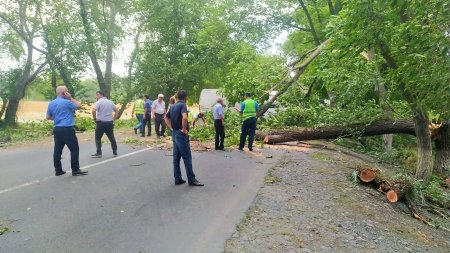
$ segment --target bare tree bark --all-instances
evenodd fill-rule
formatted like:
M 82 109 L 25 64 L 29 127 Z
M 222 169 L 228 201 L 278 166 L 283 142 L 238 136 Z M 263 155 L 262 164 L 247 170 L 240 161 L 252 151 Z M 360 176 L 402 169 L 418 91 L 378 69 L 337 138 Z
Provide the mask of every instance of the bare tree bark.
M 450 177 L 450 121 L 445 121 L 439 130 L 438 135 L 435 141 L 436 151 L 434 166 L 434 171 L 447 177 Z
M 114 2 L 110 2 L 110 12 L 107 29 L 107 42 L 106 57 L 105 80 L 105 85 L 107 89 L 105 95 L 110 98 L 110 94 L 112 85 L 112 70 L 113 56 L 113 52 L 115 36 L 116 25 L 114 24 L 116 23 L 117 9 Z
M 88 13 L 85 6 L 84 0 L 79 0 L 80 11 L 80 15 L 82 19 L 83 26 L 85 35 L 86 37 L 88 48 L 88 55 L 91 60 L 92 63 L 96 74 L 97 80 L 99 84 L 100 90 L 104 92 L 109 95 L 110 92 L 107 86 L 101 69 L 98 60 L 94 43 L 94 40 L 92 34 L 92 29 L 89 22 L 88 17 Z
M 368 125 L 353 125 L 345 127 L 332 127 L 334 126 L 311 129 L 301 129 L 285 130 L 273 131 L 267 135 L 258 133 L 258 138 L 264 138 L 264 143 L 273 144 L 294 141 L 300 141 L 322 139 L 330 139 L 351 137 L 358 136 L 371 136 L 392 133 L 400 133 L 412 135 L 415 135 L 414 123 L 408 120 L 386 121 L 380 121 L 374 122 Z

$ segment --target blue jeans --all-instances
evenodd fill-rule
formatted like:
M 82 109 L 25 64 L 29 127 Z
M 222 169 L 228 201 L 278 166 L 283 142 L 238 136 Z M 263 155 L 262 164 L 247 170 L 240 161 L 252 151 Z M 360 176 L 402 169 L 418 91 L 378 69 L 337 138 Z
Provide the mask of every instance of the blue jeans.
M 190 146 L 189 136 L 184 134 L 179 130 L 175 130 L 172 132 L 173 146 L 173 158 L 174 174 L 175 182 L 178 182 L 182 180 L 180 165 L 181 158 L 183 158 L 184 163 L 188 181 L 190 183 L 196 182 L 196 178 L 192 166 L 192 158 Z
M 142 133 L 143 133 L 144 128 L 143 121 L 143 114 L 136 114 L 136 117 L 139 123 L 133 128 L 135 129 L 139 129 L 141 134 Z
M 244 120 L 242 126 L 241 131 L 239 148 L 241 149 L 244 148 L 247 135 L 249 136 L 248 139 L 249 139 L 248 148 L 252 150 L 253 144 L 256 128 L 256 124 L 257 120 L 256 117 L 251 117 L 251 118 Z

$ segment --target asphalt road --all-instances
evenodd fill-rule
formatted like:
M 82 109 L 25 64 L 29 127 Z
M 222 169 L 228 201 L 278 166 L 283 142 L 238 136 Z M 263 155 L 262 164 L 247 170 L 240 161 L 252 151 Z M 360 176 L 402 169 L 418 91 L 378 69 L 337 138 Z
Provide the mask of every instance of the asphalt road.
M 205 187 L 191 187 L 186 184 L 178 186 L 174 185 L 172 173 L 172 160 L 171 151 L 167 151 L 123 145 L 119 145 L 119 157 L 113 158 L 109 145 L 104 145 L 103 158 L 98 159 L 88 157 L 95 149 L 93 143 L 80 143 L 80 162 L 83 169 L 89 170 L 89 175 L 76 177 L 71 176 L 69 166 L 70 155 L 66 148 L 63 154 L 63 167 L 69 173 L 59 177 L 53 176 L 52 155 L 52 145 L 46 145 L 35 147 L 0 150 L 0 223 L 8 226 L 11 230 L 0 236 L 0 252 L 183 252 L 223 252 L 224 243 L 235 230 L 235 225 L 241 220 L 263 182 L 268 169 L 276 162 L 277 155 L 270 159 L 263 157 L 257 157 L 245 152 L 229 152 L 213 151 L 193 154 L 194 170 L 199 181 L 205 183 Z M 183 166 L 183 177 L 186 179 Z

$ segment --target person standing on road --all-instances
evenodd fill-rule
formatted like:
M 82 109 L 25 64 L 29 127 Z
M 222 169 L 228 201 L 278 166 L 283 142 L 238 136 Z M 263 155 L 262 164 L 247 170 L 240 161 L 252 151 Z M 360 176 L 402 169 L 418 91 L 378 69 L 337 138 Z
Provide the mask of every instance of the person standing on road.
M 215 150 L 224 150 L 224 141 L 225 135 L 224 120 L 223 103 L 223 99 L 218 97 L 216 105 L 213 108 L 214 125 L 215 129 Z
M 177 94 L 178 102 L 171 107 L 164 119 L 167 125 L 172 132 L 173 146 L 173 165 L 175 185 L 180 185 L 186 183 L 186 181 L 182 179 L 180 164 L 181 158 L 183 158 L 189 186 L 205 186 L 197 180 L 192 167 L 192 157 L 188 132 L 189 131 L 188 112 L 186 104 L 187 96 L 187 92 L 181 89 Z
M 68 91 L 67 86 L 58 86 L 56 89 L 57 98 L 49 103 L 46 115 L 47 120 L 53 120 L 54 124 L 53 132 L 54 138 L 54 145 L 53 160 L 55 171 L 55 176 L 59 176 L 66 173 L 62 168 L 61 157 L 63 149 L 66 144 L 69 149 L 71 154 L 71 167 L 73 176 L 87 175 L 88 171 L 80 169 L 79 160 L 79 146 L 74 127 L 74 111 L 81 107 L 81 103 L 74 99 Z
M 111 143 L 111 147 L 113 152 L 113 156 L 117 156 L 117 144 L 114 135 L 114 121 L 116 117 L 118 109 L 112 101 L 106 98 L 104 92 L 100 91 L 96 91 L 96 99 L 97 101 L 92 109 L 92 113 L 93 119 L 96 123 L 95 135 L 96 153 L 90 156 L 93 158 L 102 158 L 102 149 L 101 151 L 102 144 L 101 139 L 105 133 Z
M 256 114 L 259 109 L 259 104 L 254 100 L 250 98 L 251 93 L 244 93 L 244 100 L 241 104 L 240 108 L 240 112 L 242 115 L 243 121 L 241 129 L 240 141 L 239 146 L 239 150 L 243 150 L 247 136 L 248 134 L 248 149 L 253 152 L 253 144 L 256 128 L 256 123 L 257 121 Z
M 147 124 L 148 133 L 147 136 L 151 136 L 151 121 L 152 101 L 150 100 L 148 95 L 144 95 L 144 114 L 142 130 L 142 135 L 140 136 L 144 137 L 145 135 L 145 128 Z
M 159 94 L 157 100 L 155 100 L 152 104 L 152 113 L 155 120 L 155 130 L 157 137 L 157 138 L 164 137 L 165 137 L 165 131 L 166 125 L 164 121 L 164 117 L 166 113 L 165 107 L 164 96 L 163 94 Z
M 138 124 L 134 127 L 134 131 L 136 135 L 137 133 L 138 128 L 141 135 L 142 137 L 143 135 L 143 118 L 145 110 L 144 107 L 144 101 L 140 96 L 135 102 L 133 106 L 132 113 L 132 118 L 134 114 L 135 115 L 138 121 Z

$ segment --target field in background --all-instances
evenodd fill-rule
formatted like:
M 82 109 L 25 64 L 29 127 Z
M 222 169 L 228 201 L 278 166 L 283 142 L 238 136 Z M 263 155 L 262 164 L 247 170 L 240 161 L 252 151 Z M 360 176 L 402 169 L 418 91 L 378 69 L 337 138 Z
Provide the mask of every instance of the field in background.
M 29 101 L 24 100 L 20 101 L 17 115 L 18 119 L 18 122 L 37 121 L 41 121 L 45 120 L 46 114 L 47 109 L 49 102 L 45 101 Z M 77 114 L 84 117 L 91 117 L 90 110 L 92 105 L 84 104 L 82 109 Z M 122 115 L 120 119 L 130 119 L 132 110 L 132 103 L 130 103 L 127 108 Z M 189 110 L 198 113 L 198 105 L 189 106 Z

